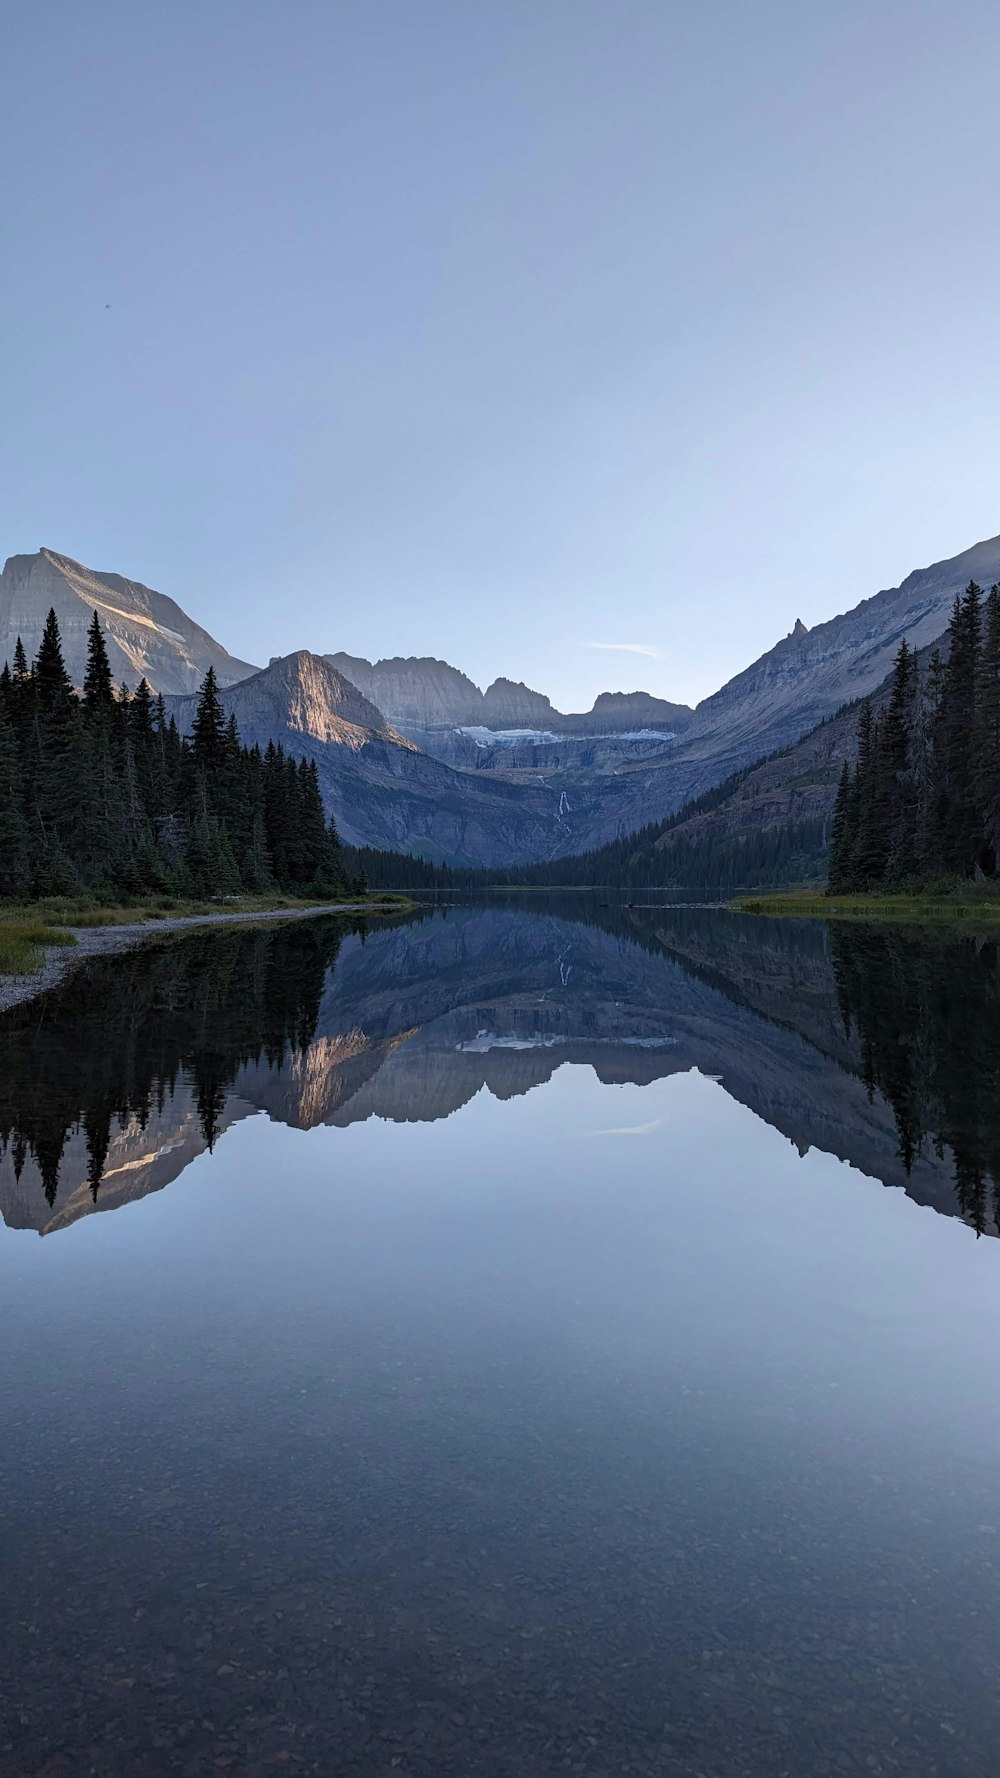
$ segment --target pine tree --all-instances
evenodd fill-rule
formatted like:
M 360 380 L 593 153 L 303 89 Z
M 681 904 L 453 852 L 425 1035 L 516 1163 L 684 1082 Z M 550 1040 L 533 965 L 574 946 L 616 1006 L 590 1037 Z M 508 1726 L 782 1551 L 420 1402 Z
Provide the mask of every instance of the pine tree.
M 23 786 L 14 733 L 4 707 L 0 703 L 0 896 L 15 898 L 25 895 L 30 887 L 28 857 L 28 832 L 23 809 Z
M 328 859 L 326 819 L 319 787 L 317 766 L 315 760 L 307 761 L 302 759 L 298 769 L 299 883 L 301 887 L 321 890 L 325 882 Z
M 57 618 L 54 609 L 50 608 L 32 672 L 32 678 L 40 710 L 46 717 L 64 707 L 69 707 L 74 697 L 71 681 L 65 667 Z
M 880 811 L 886 835 L 884 881 L 896 884 L 911 879 L 917 870 L 918 811 L 912 752 L 917 693 L 917 671 L 915 658 L 904 637 L 896 656 L 888 706 L 880 733 Z
M 994 874 L 1000 869 L 1000 586 L 993 585 L 986 600 L 983 638 L 978 688 L 975 781 L 976 799 L 981 817 L 983 838 L 989 855 L 985 862 Z
M 948 636 L 948 656 L 944 670 L 937 742 L 943 775 L 944 809 L 941 862 L 945 870 L 957 875 L 968 875 L 975 869 L 982 844 L 982 827 L 978 812 L 976 790 L 976 764 L 977 742 L 976 703 L 981 637 L 981 592 L 975 582 L 970 582 L 964 594 L 955 601 Z
M 30 680 L 27 732 L 22 736 L 22 756 L 25 761 L 25 808 L 29 829 L 29 843 L 34 839 L 37 848 L 34 874 L 39 893 L 57 894 L 71 891 L 79 884 L 75 855 L 85 839 L 85 806 L 80 793 L 81 752 L 76 700 L 64 663 L 58 624 L 54 610 L 50 609 Z
M 880 882 L 885 866 L 887 852 L 886 835 L 883 824 L 882 779 L 880 768 L 878 727 L 870 700 L 865 700 L 860 713 L 858 731 L 858 756 L 855 774 L 855 834 L 851 860 L 851 880 L 857 889 L 867 889 Z
M 214 668 L 209 666 L 199 691 L 196 712 L 192 723 L 191 736 L 193 761 L 197 772 L 202 775 L 207 785 L 214 788 L 223 770 L 227 757 L 226 734 L 226 719 L 219 694 Z
M 828 888 L 831 893 L 843 893 L 851 887 L 851 860 L 854 838 L 853 825 L 853 786 L 850 765 L 845 758 L 840 775 L 832 819 L 828 880 Z
M 87 662 L 83 685 L 83 700 L 85 708 L 91 717 L 109 717 L 114 707 L 114 685 L 106 646 L 98 614 L 95 609 L 88 633 Z

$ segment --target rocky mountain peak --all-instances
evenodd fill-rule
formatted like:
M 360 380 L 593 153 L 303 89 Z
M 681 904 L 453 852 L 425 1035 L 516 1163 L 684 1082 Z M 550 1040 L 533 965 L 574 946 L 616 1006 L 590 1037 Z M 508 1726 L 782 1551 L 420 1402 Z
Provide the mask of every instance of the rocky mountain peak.
M 86 666 L 87 633 L 95 609 L 101 618 L 114 677 L 135 686 L 144 675 L 155 692 L 182 693 L 194 689 L 212 664 L 221 685 L 230 684 L 254 670 L 249 663 L 232 657 L 207 631 L 193 621 L 173 599 L 116 573 L 92 570 L 68 556 L 44 546 L 33 554 L 9 557 L 0 576 L 0 663 L 11 658 L 19 634 L 30 659 L 36 652 L 49 609 L 56 609 L 67 668 L 74 683 L 81 684 Z
M 500 728 L 544 726 L 550 722 L 557 713 L 548 697 L 534 691 L 521 682 L 515 682 L 505 677 L 499 677 L 490 684 L 483 695 L 481 720 L 489 725 Z
M 432 657 L 392 657 L 373 662 L 340 652 L 323 657 L 340 672 L 395 723 L 417 730 L 481 722 L 482 692 L 466 675 L 445 662 Z
M 389 724 L 380 710 L 324 658 L 303 649 L 272 660 L 269 666 L 223 691 L 223 702 L 227 711 L 234 710 L 241 734 L 249 738 L 282 738 L 286 732 L 357 751 L 373 740 L 386 741 L 411 753 L 418 750 Z M 195 697 L 172 700 L 179 726 L 189 725 L 194 713 Z
M 972 578 L 987 586 L 1000 577 L 1000 537 L 981 542 L 957 556 L 911 573 L 899 586 L 881 591 L 842 614 L 809 629 L 798 619 L 792 632 L 698 706 L 694 723 L 684 741 L 709 767 L 691 781 L 694 794 L 732 769 L 798 738 L 849 701 L 873 692 L 889 672 L 901 639 L 918 649 L 936 640 L 946 628 L 953 599 Z

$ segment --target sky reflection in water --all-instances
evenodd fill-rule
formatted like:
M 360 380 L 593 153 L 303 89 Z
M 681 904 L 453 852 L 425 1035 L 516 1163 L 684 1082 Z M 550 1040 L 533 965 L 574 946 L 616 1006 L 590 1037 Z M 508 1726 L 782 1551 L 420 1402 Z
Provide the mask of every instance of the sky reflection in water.
M 989 1772 L 996 1742 L 1000 1439 L 992 1357 L 1000 1329 L 990 1167 L 995 950 L 860 938 L 701 913 L 593 914 L 591 923 L 509 910 L 466 910 L 367 936 L 248 934 L 126 958 L 3 1026 L 0 1186 L 3 1304 L 3 1770 L 25 1774 L 297 1773 L 495 1774 Z M 79 1063 L 88 1018 L 108 1024 L 101 1062 Z M 148 1101 L 145 1131 L 105 1111 Z M 965 1006 L 965 1053 L 941 1060 Z M 52 1194 L 52 1151 L 75 1103 Z

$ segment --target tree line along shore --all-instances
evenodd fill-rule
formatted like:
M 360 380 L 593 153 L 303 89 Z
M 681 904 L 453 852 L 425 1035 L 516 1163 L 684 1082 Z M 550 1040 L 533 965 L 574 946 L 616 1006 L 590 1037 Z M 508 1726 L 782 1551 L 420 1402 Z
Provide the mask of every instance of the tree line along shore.
M 21 641 L 0 675 L 0 896 L 13 902 L 63 896 L 88 896 L 98 902 L 159 896 L 208 899 L 281 894 L 327 900 L 365 893 L 366 883 L 350 871 L 334 822 L 325 816 L 315 761 L 293 758 L 271 742 L 265 750 L 242 745 L 234 716 L 226 720 L 213 668 L 208 669 L 200 689 L 190 737 L 180 735 L 175 720 L 143 678 L 135 689 L 114 686 L 98 613 L 89 630 L 86 672 L 80 696 L 66 672 L 56 614 L 50 610 L 36 658 L 29 665 Z

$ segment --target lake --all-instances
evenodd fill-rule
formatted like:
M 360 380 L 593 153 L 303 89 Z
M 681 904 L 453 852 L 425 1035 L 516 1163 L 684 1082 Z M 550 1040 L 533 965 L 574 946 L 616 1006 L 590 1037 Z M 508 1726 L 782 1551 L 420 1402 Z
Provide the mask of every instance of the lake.
M 0 1471 L 0 1772 L 13 1778 L 295 1777 L 492 1778 L 874 1774 L 993 1775 L 997 1765 L 1000 1541 L 1000 961 L 990 935 L 768 921 L 698 907 L 602 908 L 583 897 L 436 909 L 364 931 L 330 919 L 204 933 L 83 965 L 61 989 L 0 1019 Z

